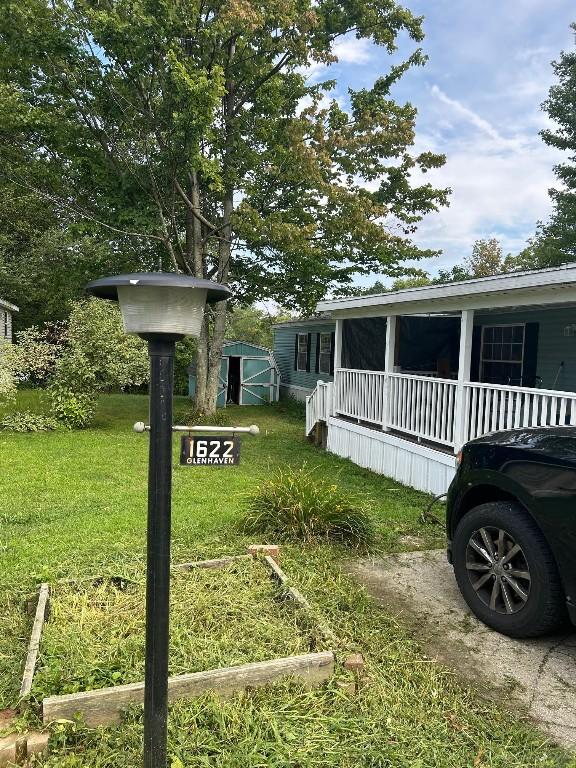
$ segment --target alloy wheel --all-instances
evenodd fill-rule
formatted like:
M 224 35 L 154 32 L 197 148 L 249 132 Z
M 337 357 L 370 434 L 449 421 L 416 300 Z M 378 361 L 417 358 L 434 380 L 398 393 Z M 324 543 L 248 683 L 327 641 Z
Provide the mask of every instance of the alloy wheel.
M 493 611 L 503 614 L 515 614 L 523 608 L 529 598 L 531 579 L 529 565 L 521 547 L 507 531 L 501 528 L 486 526 L 473 532 L 469 539 L 466 551 L 466 566 L 468 577 L 479 599 Z

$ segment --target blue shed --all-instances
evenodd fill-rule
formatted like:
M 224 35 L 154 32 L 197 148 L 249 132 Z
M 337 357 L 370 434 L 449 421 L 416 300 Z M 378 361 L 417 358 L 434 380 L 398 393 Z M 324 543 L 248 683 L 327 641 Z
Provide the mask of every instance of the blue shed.
M 224 343 L 221 361 L 219 387 L 217 402 L 218 407 L 224 407 L 228 404 L 249 405 L 261 405 L 279 400 L 280 375 L 273 352 L 268 348 L 242 341 L 228 341 Z M 196 368 L 192 364 L 189 369 L 189 395 L 193 398 L 196 388 Z

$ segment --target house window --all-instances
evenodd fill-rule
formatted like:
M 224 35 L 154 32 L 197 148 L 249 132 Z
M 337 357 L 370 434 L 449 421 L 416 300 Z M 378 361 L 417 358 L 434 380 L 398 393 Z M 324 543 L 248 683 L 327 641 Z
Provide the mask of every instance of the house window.
M 8 312 L 6 311 L 2 312 L 3 317 L 3 321 L 2 325 L 3 329 L 3 334 L 5 338 L 7 338 L 9 334 Z
M 308 351 L 308 334 L 298 334 L 297 362 L 297 371 L 307 371 Z
M 513 386 L 522 386 L 525 331 L 525 325 L 497 325 L 495 326 L 483 326 L 482 331 L 481 360 L 480 380 L 487 383 L 506 384 Z
M 331 333 L 320 333 L 319 338 L 318 372 L 321 373 L 330 375 L 331 371 L 332 338 Z

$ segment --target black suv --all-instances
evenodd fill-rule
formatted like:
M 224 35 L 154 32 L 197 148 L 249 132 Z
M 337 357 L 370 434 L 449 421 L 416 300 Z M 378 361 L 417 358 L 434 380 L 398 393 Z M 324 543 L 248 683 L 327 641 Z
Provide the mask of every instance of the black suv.
M 532 637 L 552 632 L 565 623 L 568 616 L 576 625 L 576 427 L 517 429 L 491 434 L 467 443 L 460 454 L 458 469 L 448 493 L 447 515 L 448 559 L 452 563 L 460 591 L 473 612 L 485 623 L 500 632 L 515 637 Z

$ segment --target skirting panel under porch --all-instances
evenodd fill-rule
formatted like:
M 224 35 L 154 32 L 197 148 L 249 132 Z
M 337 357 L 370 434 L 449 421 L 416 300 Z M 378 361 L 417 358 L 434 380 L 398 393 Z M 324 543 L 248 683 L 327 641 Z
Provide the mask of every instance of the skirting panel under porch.
M 336 418 L 331 417 L 329 421 L 327 450 L 342 457 L 349 459 L 358 465 L 387 476 L 407 486 L 436 495 L 446 492 L 456 470 L 455 456 L 382 432 L 374 430 Z

